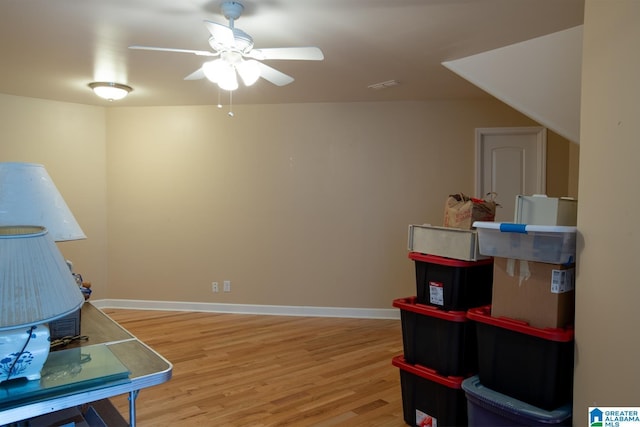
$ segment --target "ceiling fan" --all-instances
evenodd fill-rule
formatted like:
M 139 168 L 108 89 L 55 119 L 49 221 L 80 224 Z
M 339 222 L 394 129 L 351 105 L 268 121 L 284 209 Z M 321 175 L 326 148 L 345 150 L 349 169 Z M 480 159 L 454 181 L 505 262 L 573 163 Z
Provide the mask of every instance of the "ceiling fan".
M 261 62 L 265 60 L 324 60 L 324 55 L 318 47 L 298 47 L 253 49 L 254 43 L 252 37 L 240 29 L 234 27 L 234 23 L 242 14 L 244 7 L 239 1 L 226 1 L 221 4 L 221 12 L 229 22 L 227 26 L 207 20 L 203 22 L 210 33 L 209 44 L 214 51 L 208 51 L 133 45 L 129 49 L 190 53 L 200 56 L 217 57 L 217 59 L 206 62 L 199 69 L 185 77 L 185 81 L 206 78 L 215 83 L 222 89 L 232 91 L 238 88 L 238 82 L 237 75 L 239 75 L 245 85 L 249 86 L 256 82 L 260 77 L 278 86 L 283 86 L 293 82 L 294 78 Z

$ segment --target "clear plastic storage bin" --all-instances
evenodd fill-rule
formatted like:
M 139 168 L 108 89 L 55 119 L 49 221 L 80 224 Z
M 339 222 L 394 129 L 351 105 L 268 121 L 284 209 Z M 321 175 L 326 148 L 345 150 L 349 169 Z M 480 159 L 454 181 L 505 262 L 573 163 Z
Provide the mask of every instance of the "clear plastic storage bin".
M 476 222 L 472 225 L 478 230 L 479 250 L 482 255 L 497 257 L 512 258 L 530 261 L 558 264 L 569 264 L 575 262 L 576 254 L 576 238 L 577 228 L 573 226 L 553 226 L 490 222 Z

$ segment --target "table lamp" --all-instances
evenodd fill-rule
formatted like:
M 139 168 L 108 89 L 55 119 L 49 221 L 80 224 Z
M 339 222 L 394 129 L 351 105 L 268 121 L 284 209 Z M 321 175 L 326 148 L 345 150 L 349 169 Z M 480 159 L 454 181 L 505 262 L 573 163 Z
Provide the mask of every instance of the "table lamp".
M 73 313 L 83 305 L 84 298 L 53 239 L 44 226 L 0 226 L 0 383 L 7 380 L 25 377 L 29 380 L 39 379 L 41 370 L 48 356 L 50 347 L 49 329 L 46 323 Z
M 46 227 L 50 235 L 56 242 L 82 239 L 86 237 L 43 165 L 34 163 L 0 162 L 0 225 L 38 225 Z
M 21 226 L 26 225 L 44 227 L 48 232 L 45 239 L 58 242 L 87 238 L 42 164 L 11 162 L 0 162 L 0 226 Z M 15 351 L 7 350 L 12 346 L 25 341 L 26 333 L 33 325 L 26 328 L 22 326 L 17 330 L 11 330 L 17 325 L 25 325 L 18 319 L 6 318 L 16 311 L 15 304 L 19 301 L 12 298 L 24 298 L 23 302 L 28 306 L 28 298 L 38 298 L 43 308 L 48 304 L 45 295 L 57 286 L 51 282 L 41 282 L 41 288 L 31 284 L 31 295 L 19 295 L 15 293 L 22 288 L 18 277 L 14 279 L 3 276 L 2 291 L 0 295 L 0 331 L 6 331 L 0 333 L 0 369 L 10 369 L 3 376 L 0 370 L 0 381 L 21 376 L 36 379 L 39 375 L 39 370 L 33 360 L 29 364 L 32 368 L 26 373 L 16 374 L 17 360 L 21 358 L 20 363 L 30 360 L 33 353 L 29 357 L 19 349 Z M 33 312 L 35 325 L 56 319 L 74 312 L 58 304 L 52 298 L 51 305 L 45 312 L 41 307 L 39 313 L 46 313 L 46 317 Z M 49 342 L 49 330 L 47 325 L 40 325 L 29 336 L 33 336 L 32 341 Z M 83 304 L 77 304 L 76 295 L 78 288 L 68 267 L 66 273 L 76 286 L 68 303 L 77 310 Z M 39 359 L 40 368 L 48 356 L 48 348 L 41 347 Z M 15 232 L 6 227 L 8 235 L 2 242 L 14 241 Z M 55 244 L 49 249 L 62 257 Z M 14 364 L 13 368 L 4 366 L 9 362 Z M 32 237 L 23 241 L 42 240 Z M 25 281 L 28 276 L 21 269 Z M 9 274 L 4 268 L 0 274 Z M 14 353 L 18 354 L 18 359 L 10 355 Z M 5 289 L 10 293 L 5 295 Z M 31 351 L 25 347 L 24 351 Z M 28 261 L 24 261 L 26 267 Z

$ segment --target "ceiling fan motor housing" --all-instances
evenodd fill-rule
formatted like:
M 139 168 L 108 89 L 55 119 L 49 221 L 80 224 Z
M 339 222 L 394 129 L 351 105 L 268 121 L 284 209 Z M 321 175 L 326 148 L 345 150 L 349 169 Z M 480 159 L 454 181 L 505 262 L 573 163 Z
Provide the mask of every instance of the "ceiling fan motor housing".
M 235 41 L 235 48 L 244 53 L 248 53 L 252 49 L 254 45 L 253 39 L 250 35 L 239 29 L 233 28 L 234 37 Z
M 237 51 L 243 53 L 247 53 L 252 50 L 254 45 L 253 38 L 249 35 L 243 31 L 237 28 L 233 28 L 234 41 L 233 46 L 229 46 L 225 44 L 221 43 L 213 37 L 209 37 L 209 44 L 214 50 L 219 51 L 232 50 Z

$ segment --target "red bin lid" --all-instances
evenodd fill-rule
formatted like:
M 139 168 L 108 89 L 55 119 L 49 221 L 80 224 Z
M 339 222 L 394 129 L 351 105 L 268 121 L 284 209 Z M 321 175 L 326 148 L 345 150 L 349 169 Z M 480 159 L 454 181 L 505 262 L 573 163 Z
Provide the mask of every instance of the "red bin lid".
M 510 330 L 548 340 L 559 342 L 569 342 L 573 340 L 574 336 L 574 332 L 573 328 L 536 328 L 531 326 L 526 322 L 514 319 L 503 317 L 491 317 L 491 305 L 486 306 L 469 309 L 467 312 L 467 316 L 470 320 Z
M 493 263 L 493 258 L 489 258 L 476 261 L 469 261 L 443 257 L 415 252 L 409 252 L 409 258 L 415 261 L 425 262 L 435 264 L 454 267 L 471 267 L 485 265 Z
M 399 355 L 392 359 L 392 365 L 397 367 L 405 371 L 418 376 L 445 386 L 452 389 L 461 389 L 464 377 L 454 376 L 444 376 L 440 375 L 433 369 L 425 367 L 421 365 L 413 365 L 406 362 L 403 355 Z
M 446 311 L 434 306 L 430 306 L 416 303 L 416 296 L 397 299 L 393 301 L 393 306 L 402 310 L 436 318 L 442 319 L 453 322 L 466 322 L 470 319 L 467 318 L 466 311 Z

